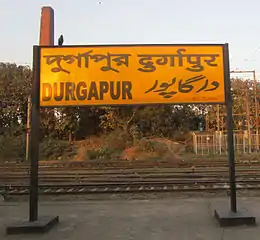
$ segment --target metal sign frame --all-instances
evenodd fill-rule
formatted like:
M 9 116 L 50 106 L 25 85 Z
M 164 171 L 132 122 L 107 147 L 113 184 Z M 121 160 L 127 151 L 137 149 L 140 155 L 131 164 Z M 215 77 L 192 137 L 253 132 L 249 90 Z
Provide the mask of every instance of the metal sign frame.
M 29 220 L 30 222 L 37 221 L 38 217 L 38 169 L 39 147 L 39 129 L 40 101 L 40 74 L 41 48 L 48 48 L 79 47 L 101 47 L 118 46 L 122 47 L 124 46 L 128 47 L 135 46 L 202 46 L 222 46 L 223 50 L 224 76 L 225 102 L 227 113 L 228 141 L 228 149 L 229 171 L 230 197 L 230 206 L 232 212 L 237 212 L 236 193 L 235 159 L 234 151 L 233 128 L 232 103 L 231 89 L 230 76 L 229 57 L 229 53 L 228 44 L 224 44 L 155 44 L 111 45 L 93 45 L 79 46 L 81 45 L 70 46 L 66 45 L 62 46 L 33 46 L 33 71 L 32 94 L 32 122 L 31 127 L 30 150 L 30 205 Z M 180 103 L 183 104 L 189 104 L 187 103 Z

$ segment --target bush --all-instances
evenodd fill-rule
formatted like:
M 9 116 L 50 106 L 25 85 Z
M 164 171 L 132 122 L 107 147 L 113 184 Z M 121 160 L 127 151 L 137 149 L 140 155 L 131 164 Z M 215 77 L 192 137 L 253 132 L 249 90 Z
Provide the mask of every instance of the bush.
M 155 152 L 155 147 L 156 143 L 150 140 L 144 139 L 143 139 L 139 141 L 138 146 L 138 150 L 142 152 Z
M 16 160 L 25 161 L 26 149 L 25 135 L 20 135 L 16 136 L 12 135 L 5 134 L 7 135 L 1 135 L 0 138 L 0 159 L 5 161 L 8 160 Z
M 73 155 L 73 149 L 69 142 L 65 141 L 50 139 L 45 139 L 40 145 L 39 159 L 42 160 L 56 160 L 61 158 L 67 158 Z
M 142 152 L 146 152 L 150 153 L 152 152 L 157 153 L 160 157 L 169 151 L 167 145 L 161 142 L 157 142 L 149 139 L 143 139 L 139 141 L 138 146 L 138 150 Z
M 106 148 L 95 149 L 87 150 L 87 159 L 91 160 L 98 159 L 111 159 L 114 153 L 115 152 L 111 149 L 104 147 Z
M 114 149 L 118 151 L 121 151 L 131 146 L 132 145 L 132 141 L 131 137 L 126 131 L 119 129 L 118 129 L 109 133 L 108 135 L 104 136 L 104 144 L 106 148 L 110 149 Z
M 192 141 L 192 134 L 191 136 L 190 132 L 184 131 L 176 131 L 173 135 L 173 140 L 177 141 L 178 142 L 183 142 L 190 141 L 190 138 Z

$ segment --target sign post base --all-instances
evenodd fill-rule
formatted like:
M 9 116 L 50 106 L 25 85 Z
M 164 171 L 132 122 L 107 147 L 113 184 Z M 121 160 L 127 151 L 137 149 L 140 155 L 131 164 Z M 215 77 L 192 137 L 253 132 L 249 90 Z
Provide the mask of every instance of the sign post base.
M 220 225 L 220 227 L 238 226 L 245 225 L 250 225 L 252 226 L 256 224 L 255 217 L 250 214 L 247 209 L 240 209 L 236 212 L 233 212 L 226 208 L 227 209 L 223 208 L 220 209 L 216 209 L 214 215 L 215 213 L 215 218 L 216 218 Z
M 39 233 L 44 233 L 48 231 L 53 227 L 59 222 L 59 217 L 57 216 L 53 217 L 47 216 L 43 216 L 45 217 L 38 217 L 40 218 L 36 221 L 31 222 L 29 221 L 24 221 L 18 222 L 11 226 L 8 226 L 6 229 L 6 233 L 9 234 L 20 234 Z

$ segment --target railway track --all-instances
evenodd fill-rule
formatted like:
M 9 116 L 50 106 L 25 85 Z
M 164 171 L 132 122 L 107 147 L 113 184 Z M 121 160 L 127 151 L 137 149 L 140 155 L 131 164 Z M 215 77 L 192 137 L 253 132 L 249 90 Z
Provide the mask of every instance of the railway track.
M 113 184 L 109 183 L 97 184 L 99 183 L 91 184 L 76 184 L 70 185 L 66 184 L 58 185 L 41 185 L 39 188 L 39 194 L 47 195 L 74 194 L 78 194 L 111 193 L 133 193 L 137 192 L 141 193 L 146 192 L 172 192 L 195 191 L 217 191 L 224 190 L 228 191 L 229 187 L 227 182 L 219 183 L 221 182 L 211 182 L 189 183 L 180 183 L 154 182 L 146 183 L 148 182 L 134 183 L 118 183 Z M 13 185 L 13 186 L 2 188 L 0 190 L 0 194 L 5 195 L 25 195 L 29 194 L 29 186 L 17 186 Z M 237 189 L 250 190 L 255 190 L 260 189 L 260 181 L 251 182 L 239 181 L 237 183 Z
M 186 161 L 188 160 L 178 162 L 172 161 L 149 160 L 149 162 L 145 161 L 134 161 L 120 160 L 97 162 L 99 161 L 65 161 L 67 162 L 57 161 L 51 163 L 45 162 L 39 162 L 39 169 L 52 169 L 59 168 L 72 170 L 70 169 L 107 169 L 105 170 L 123 168 L 121 169 L 142 168 L 152 167 L 169 168 L 176 168 L 191 167 L 195 165 L 197 167 L 228 167 L 228 163 L 227 159 L 218 161 L 214 160 L 210 160 L 203 160 L 199 161 L 195 160 Z M 10 163 L 0 164 L 0 172 L 9 169 L 29 169 L 29 165 L 25 163 L 16 163 L 12 162 Z M 260 160 L 238 160 L 235 165 L 242 166 L 260 166 Z
M 100 164 L 94 163 L 83 165 L 71 165 L 62 163 L 54 165 L 52 164 L 40 164 L 39 169 L 39 193 L 47 195 L 54 194 L 83 194 L 106 193 L 123 193 L 146 192 L 171 192 L 194 191 L 228 191 L 229 187 L 228 180 L 228 168 L 226 162 L 222 161 L 208 164 L 206 162 L 195 164 L 187 161 L 185 166 L 166 162 L 156 165 L 154 163 L 144 164 L 143 163 L 133 164 L 115 161 L 110 164 Z M 29 166 L 25 164 L 2 164 L 0 167 L 0 194 L 4 195 L 25 195 L 29 193 Z M 237 164 L 237 189 L 243 189 L 253 190 L 260 189 L 260 161 L 239 161 Z M 189 166 L 196 166 L 192 168 Z

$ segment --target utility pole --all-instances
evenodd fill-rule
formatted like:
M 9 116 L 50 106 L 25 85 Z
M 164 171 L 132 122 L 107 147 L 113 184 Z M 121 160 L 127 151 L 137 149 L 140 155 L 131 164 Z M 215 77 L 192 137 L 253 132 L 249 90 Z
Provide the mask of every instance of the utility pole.
M 249 90 L 247 87 L 245 90 L 246 95 L 245 93 L 246 112 L 247 122 L 248 139 L 248 148 L 250 154 L 251 152 L 251 135 L 250 120 L 250 112 L 249 97 Z
M 253 73 L 254 83 L 254 92 L 255 108 L 255 119 L 256 125 L 255 123 L 256 131 L 256 147 L 258 153 L 259 151 L 259 133 L 258 118 L 258 107 L 257 92 L 257 84 L 256 73 L 254 69 Z
M 27 120 L 26 135 L 26 162 L 30 161 L 29 160 L 29 148 L 30 134 L 31 114 L 31 98 L 29 95 L 27 102 Z
M 219 133 L 220 129 L 220 106 L 218 103 L 217 108 L 217 130 Z
M 205 117 L 206 128 L 206 132 L 209 131 L 209 117 L 207 114 Z

